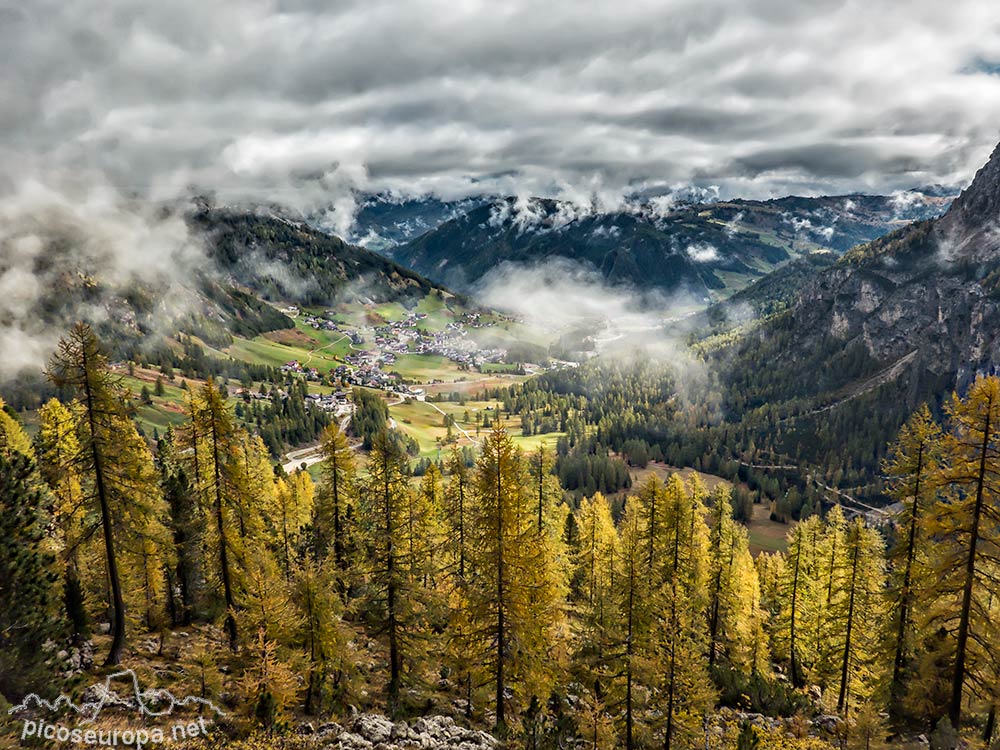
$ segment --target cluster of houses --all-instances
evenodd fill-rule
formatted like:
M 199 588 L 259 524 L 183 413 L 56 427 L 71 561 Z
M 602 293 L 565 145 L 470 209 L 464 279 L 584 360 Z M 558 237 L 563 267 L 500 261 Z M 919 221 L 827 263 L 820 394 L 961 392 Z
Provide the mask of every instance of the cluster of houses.
M 335 368 L 332 372 L 334 377 L 355 385 L 386 390 L 391 390 L 397 381 L 396 377 L 387 372 L 382 368 L 393 366 L 396 361 L 396 355 L 392 352 L 376 350 L 370 351 L 365 350 L 344 357 L 346 363 Z
M 354 361 L 349 365 L 340 365 L 331 371 L 335 378 L 353 385 L 387 391 L 423 400 L 424 396 L 423 389 L 409 386 L 401 382 L 399 378 L 386 372 L 382 368 L 385 359 L 371 352 L 363 352 L 347 358 Z
M 332 319 L 335 311 L 327 311 L 325 316 L 306 314 L 302 321 L 314 329 L 340 333 L 350 337 L 356 351 L 344 357 L 344 363 L 331 370 L 333 377 L 348 384 L 394 392 L 408 397 L 423 399 L 424 390 L 404 385 L 398 376 L 387 371 L 397 362 L 397 356 L 407 353 L 442 356 L 458 364 L 471 368 L 503 361 L 507 353 L 504 348 L 482 349 L 467 336 L 469 328 L 482 328 L 494 325 L 493 321 L 478 312 L 465 312 L 459 320 L 448 323 L 445 330 L 431 333 L 421 329 L 420 324 L 428 317 L 426 313 L 410 312 L 402 320 L 386 322 L 373 328 L 374 348 L 370 350 L 357 349 L 366 341 L 359 331 L 349 327 L 342 327 Z M 327 411 L 334 411 L 344 406 L 347 398 L 343 392 L 328 395 L 310 394 L 310 402 Z M 302 375 L 313 382 L 323 380 L 318 368 L 304 366 L 297 360 L 292 360 L 279 367 L 282 372 Z M 298 308 L 288 308 L 285 312 L 299 314 Z
M 506 355 L 506 349 L 480 349 L 476 343 L 467 337 L 467 327 L 477 328 L 491 326 L 492 322 L 483 321 L 480 313 L 464 313 L 461 320 L 448 323 L 444 331 L 430 333 L 420 330 L 419 323 L 426 318 L 427 314 L 410 312 L 405 319 L 374 328 L 375 342 L 384 354 L 401 354 L 409 351 L 422 354 L 443 356 L 456 363 L 470 367 L 475 367 L 485 363 L 502 361 Z
M 493 320 L 484 319 L 480 312 L 464 312 L 457 323 L 459 326 L 463 326 L 471 328 L 478 328 L 489 327 L 495 325 Z M 494 317 L 500 320 L 508 322 L 513 322 L 517 320 L 512 316 L 495 313 Z
M 319 370 L 313 367 L 305 367 L 297 360 L 293 360 L 286 363 L 279 368 L 282 373 L 291 373 L 304 375 L 309 380 L 320 381 L 321 377 Z
M 267 401 L 272 401 L 272 395 L 283 400 L 288 398 L 288 393 L 280 388 L 275 388 L 270 392 L 263 390 L 255 391 L 251 389 L 242 388 L 237 392 L 237 396 L 245 401 L 256 401 L 260 400 Z
M 480 349 L 474 340 L 466 338 L 467 332 L 458 323 L 449 323 L 448 330 L 419 338 L 415 352 L 422 354 L 430 354 L 443 356 L 456 363 L 470 367 L 476 367 L 486 363 L 491 363 L 503 361 L 507 353 L 505 349 Z
M 344 412 L 349 412 L 353 410 L 353 406 L 346 391 L 337 391 L 331 394 L 319 394 L 313 393 L 306 396 L 305 404 L 307 408 L 311 408 L 315 407 L 328 412 L 334 412 L 339 415 Z
M 427 314 L 423 313 L 410 312 L 405 319 L 398 321 L 393 321 L 374 327 L 374 341 L 381 349 L 398 353 L 407 351 L 411 342 L 419 340 L 421 336 L 418 326 L 421 321 L 427 318 Z

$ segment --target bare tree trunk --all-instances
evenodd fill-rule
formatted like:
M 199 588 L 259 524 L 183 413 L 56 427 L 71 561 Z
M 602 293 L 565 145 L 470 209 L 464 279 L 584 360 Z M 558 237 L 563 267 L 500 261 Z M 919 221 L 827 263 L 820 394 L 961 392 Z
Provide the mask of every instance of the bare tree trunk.
M 976 561 L 980 522 L 983 508 L 987 456 L 991 433 L 991 420 L 992 398 L 986 403 L 986 412 L 977 478 L 977 483 L 965 577 L 953 676 L 951 698 L 949 708 L 949 718 L 956 731 L 960 728 L 962 709 L 962 698 L 966 667 L 965 663 L 976 569 Z
M 915 558 L 916 536 L 918 525 L 918 516 L 925 445 L 921 443 L 918 449 L 913 505 L 908 533 L 907 552 L 899 608 L 893 671 L 890 692 L 890 698 L 897 707 L 902 697 L 903 679 L 903 671 L 906 659 L 906 632 L 908 624 L 911 598 L 912 572 L 913 563 Z
M 112 642 L 105 665 L 119 665 L 124 646 L 126 625 L 123 596 L 113 537 L 113 529 L 108 492 L 105 481 L 105 470 L 96 421 L 96 405 L 90 377 L 90 366 L 87 360 L 86 346 L 82 346 L 83 358 L 83 384 L 90 434 L 91 457 L 94 464 L 95 483 L 100 509 L 108 576 L 111 591 L 112 619 Z
M 858 529 L 858 536 L 855 540 L 853 552 L 852 567 L 846 635 L 841 674 L 841 682 L 839 691 L 837 708 L 838 712 L 843 713 L 845 709 L 848 692 L 849 670 L 854 622 L 855 596 L 860 548 L 861 544 L 860 531 Z
M 235 616 L 235 601 L 232 584 L 230 567 L 228 557 L 228 544 L 223 512 L 222 481 L 218 440 L 215 416 L 211 414 L 211 427 L 215 492 L 215 513 L 217 529 L 219 536 L 219 556 L 227 613 L 225 624 L 231 651 L 235 652 L 238 647 L 238 634 Z

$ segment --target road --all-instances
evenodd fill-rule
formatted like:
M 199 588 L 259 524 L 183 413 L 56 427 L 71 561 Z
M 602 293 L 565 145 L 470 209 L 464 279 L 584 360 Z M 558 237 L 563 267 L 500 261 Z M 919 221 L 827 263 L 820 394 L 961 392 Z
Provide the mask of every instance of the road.
M 322 456 L 321 446 L 318 444 L 288 452 L 286 455 L 286 461 L 282 465 L 285 472 L 289 474 L 294 472 L 304 465 L 308 467 L 322 461 L 324 457 Z M 345 432 L 350 422 L 351 415 L 349 413 L 341 419 L 340 424 L 341 431 Z M 351 445 L 351 449 L 358 450 L 361 446 L 361 441 Z

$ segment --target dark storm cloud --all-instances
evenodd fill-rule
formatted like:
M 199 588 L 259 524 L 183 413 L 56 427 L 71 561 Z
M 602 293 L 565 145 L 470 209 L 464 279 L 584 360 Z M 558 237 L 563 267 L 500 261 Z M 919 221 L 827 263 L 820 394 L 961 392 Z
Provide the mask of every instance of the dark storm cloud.
M 628 190 L 689 183 L 719 186 L 722 195 L 765 197 L 792 192 L 886 191 L 922 183 L 965 181 L 1000 137 L 1000 34 L 989 4 L 974 0 L 914 0 L 903 7 L 895 0 L 800 2 L 796 0 L 657 0 L 447 1 L 173 0 L 103 0 L 0 2 L 0 190 L 14 196 L 33 180 L 71 198 L 97 185 L 131 195 L 167 200 L 194 190 L 212 191 L 224 200 L 276 201 L 307 210 L 329 210 L 332 225 L 344 231 L 352 216 L 354 190 L 390 190 L 455 197 L 474 192 L 554 193 L 612 203 Z

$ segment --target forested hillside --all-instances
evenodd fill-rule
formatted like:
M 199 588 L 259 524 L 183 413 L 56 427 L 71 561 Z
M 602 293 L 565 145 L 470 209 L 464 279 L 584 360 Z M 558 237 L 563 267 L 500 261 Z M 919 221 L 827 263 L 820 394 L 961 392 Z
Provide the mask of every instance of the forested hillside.
M 348 717 L 350 705 L 404 719 L 433 711 L 490 731 L 513 747 L 748 747 L 875 747 L 891 734 L 929 732 L 939 748 L 957 733 L 992 739 L 998 683 L 996 568 L 1000 563 L 994 481 L 1000 473 L 1000 379 L 979 378 L 964 398 L 951 398 L 940 425 L 925 407 L 915 412 L 891 447 L 883 471 L 901 510 L 878 524 L 839 506 L 789 528 L 787 552 L 752 556 L 725 484 L 708 493 L 699 480 L 650 477 L 613 507 L 602 493 L 564 493 L 545 453 L 523 454 L 497 418 L 469 463 L 458 450 L 414 479 L 398 434 L 384 429 L 371 437 L 371 449 L 363 461 L 334 423 L 324 431 L 319 475 L 271 469 L 263 442 L 240 426 L 224 396 L 210 381 L 187 397 L 186 422 L 150 443 L 136 431 L 123 404 L 127 398 L 91 329 L 81 324 L 64 338 L 47 372 L 65 396 L 45 405 L 33 440 L 9 413 L 0 413 L 0 522 L 4 523 L 1 692 L 11 701 L 31 690 L 70 690 L 103 671 L 89 662 L 134 667 L 160 687 L 197 692 L 226 708 L 218 732 L 276 731 L 309 717 Z M 607 405 L 624 393 L 634 403 L 669 403 L 670 383 L 621 373 L 586 400 L 565 396 L 564 419 L 599 424 L 598 437 L 609 445 L 623 438 Z M 511 410 L 542 408 L 541 391 L 529 388 L 511 395 Z M 171 670 L 147 669 L 151 653 L 170 654 Z
M 800 477 L 809 476 L 867 503 L 881 504 L 885 485 L 878 470 L 885 446 L 909 414 L 923 401 L 939 416 L 952 390 L 964 391 L 978 374 L 994 373 L 1000 356 L 996 281 L 1000 272 L 1000 250 L 993 230 L 1000 158 L 996 152 L 943 218 L 916 223 L 849 251 L 834 266 L 818 271 L 785 305 L 773 306 L 775 314 L 755 320 L 744 335 L 709 338 L 700 347 L 713 372 L 719 373 L 721 423 L 704 431 L 706 448 L 721 449 L 777 478 L 783 473 L 766 467 L 792 466 Z M 725 306 L 719 307 L 716 317 L 724 319 Z
M 338 237 L 315 230 L 300 222 L 290 220 L 270 212 L 201 207 L 190 214 L 189 221 L 204 236 L 211 256 L 231 278 L 268 299 L 280 301 L 294 299 L 305 305 L 324 304 L 368 298 L 382 301 L 427 294 L 434 286 L 417 274 L 366 249 L 348 244 Z
M 0 2 L 0 750 L 1000 750 L 1000 23 L 983 0 L 545 2 L 480 0 L 184 2 Z

